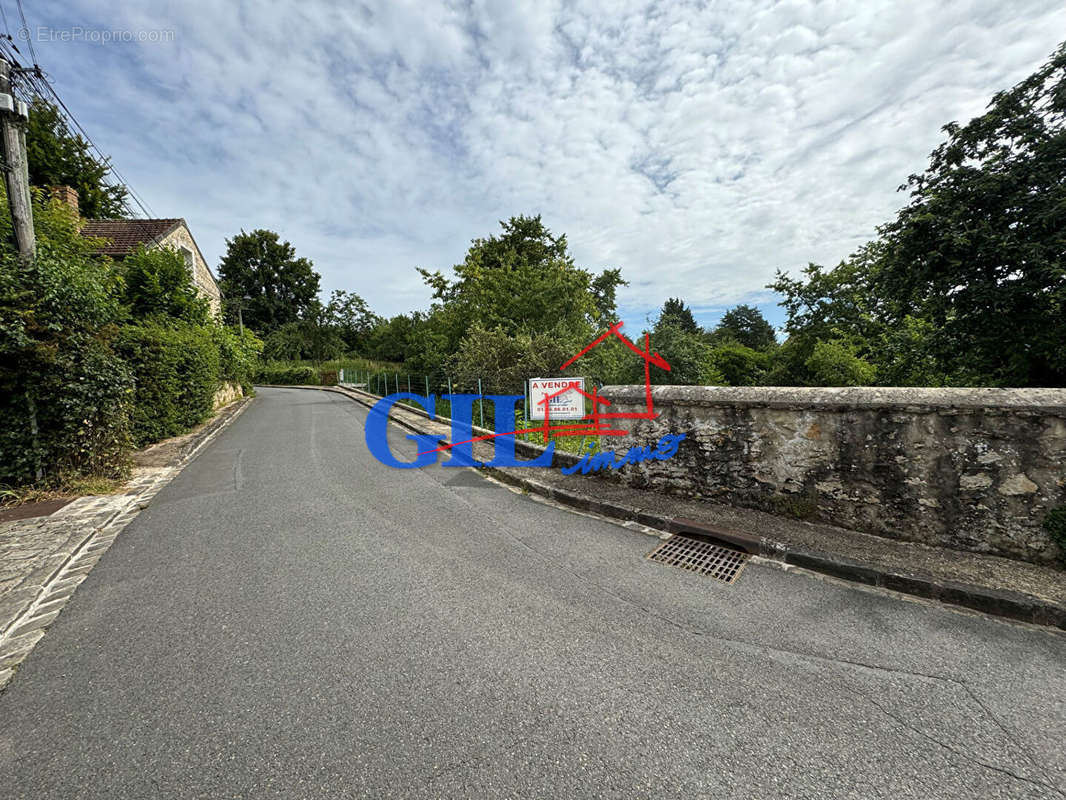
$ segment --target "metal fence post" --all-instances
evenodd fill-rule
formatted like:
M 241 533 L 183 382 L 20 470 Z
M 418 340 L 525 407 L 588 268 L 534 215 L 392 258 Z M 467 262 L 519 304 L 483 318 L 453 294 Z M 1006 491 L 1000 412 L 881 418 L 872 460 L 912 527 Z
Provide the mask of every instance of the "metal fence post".
M 408 393 L 411 393 L 411 377 L 409 373 L 407 376 L 407 381 Z
M 448 383 L 448 392 L 450 396 L 453 392 L 452 391 L 452 381 L 450 377 L 450 375 L 447 379 Z

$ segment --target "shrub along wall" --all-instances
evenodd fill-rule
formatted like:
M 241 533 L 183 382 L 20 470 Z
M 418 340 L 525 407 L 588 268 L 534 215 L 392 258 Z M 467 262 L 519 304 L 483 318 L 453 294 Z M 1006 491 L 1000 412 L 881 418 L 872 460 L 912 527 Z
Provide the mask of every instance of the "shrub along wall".
M 110 267 L 91 256 L 91 244 L 77 234 L 76 221 L 65 207 L 38 201 L 34 210 L 38 255 L 32 263 L 21 263 L 10 244 L 10 216 L 0 213 L 0 484 L 44 484 L 69 475 L 90 474 L 116 478 L 122 472 L 128 443 L 128 394 L 132 386 L 132 374 L 111 345 L 124 312 L 118 296 L 121 280 Z M 0 181 L 0 208 L 6 207 L 6 196 Z
M 131 421 L 131 432 L 135 445 L 140 446 L 178 434 L 204 420 L 212 413 L 214 394 L 219 384 L 220 362 L 219 350 L 208 330 L 197 326 L 180 325 L 170 326 L 155 321 L 123 327 L 116 344 L 118 352 L 131 367 L 135 383 Z
M 215 392 L 225 380 L 250 388 L 262 344 L 250 331 L 242 334 L 218 325 L 191 286 L 181 256 L 169 250 L 138 252 L 118 266 L 92 253 L 97 243 L 79 235 L 77 217 L 66 205 L 37 196 L 34 211 L 38 253 L 33 263 L 22 263 L 11 246 L 10 217 L 0 213 L 0 484 L 53 486 L 80 475 L 120 477 L 126 468 L 128 448 L 180 433 L 212 413 Z M 7 201 L 0 181 L 0 208 Z
M 255 374 L 255 383 L 269 385 L 336 385 L 338 381 L 338 369 L 330 367 L 315 368 L 309 365 L 295 365 L 280 363 L 268 364 L 259 367 Z

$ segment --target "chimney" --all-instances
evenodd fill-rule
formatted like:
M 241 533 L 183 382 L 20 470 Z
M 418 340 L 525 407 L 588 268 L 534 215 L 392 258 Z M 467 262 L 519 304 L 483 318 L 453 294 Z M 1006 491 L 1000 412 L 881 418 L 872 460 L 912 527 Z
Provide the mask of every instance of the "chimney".
M 50 188 L 50 193 L 53 198 L 70 207 L 77 216 L 79 213 L 79 200 L 77 191 L 73 188 L 68 186 L 55 186 Z

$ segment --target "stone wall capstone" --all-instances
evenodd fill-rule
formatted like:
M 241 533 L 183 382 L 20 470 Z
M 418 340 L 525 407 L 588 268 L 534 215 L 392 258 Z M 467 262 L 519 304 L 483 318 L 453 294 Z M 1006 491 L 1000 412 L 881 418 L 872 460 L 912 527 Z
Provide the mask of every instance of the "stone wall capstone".
M 796 516 L 885 536 L 1048 564 L 1059 559 L 1058 548 L 1041 526 L 1047 511 L 1066 504 L 1066 389 L 795 388 L 659 386 L 652 389 L 656 420 L 625 420 L 631 434 L 606 440 L 601 446 L 621 453 L 633 445 L 650 443 L 666 433 L 687 433 L 674 459 L 627 466 L 619 477 L 632 486 Z M 645 411 L 645 386 L 609 386 L 600 392 L 611 401 L 610 412 Z

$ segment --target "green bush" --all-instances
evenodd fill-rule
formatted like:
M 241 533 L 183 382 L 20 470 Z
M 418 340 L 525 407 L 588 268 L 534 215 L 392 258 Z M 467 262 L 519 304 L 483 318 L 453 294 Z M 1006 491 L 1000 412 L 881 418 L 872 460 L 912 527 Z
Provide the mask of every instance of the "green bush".
M 714 366 L 711 359 L 711 349 L 700 334 L 686 331 L 674 325 L 667 324 L 656 326 L 651 335 L 652 346 L 670 365 L 669 372 L 652 366 L 649 375 L 652 384 L 675 385 L 715 385 L 723 382 L 723 377 Z M 638 356 L 631 360 L 638 368 L 635 382 L 643 383 L 643 365 Z M 638 346 L 643 346 L 643 337 L 637 341 Z
M 471 390 L 477 388 L 479 379 L 485 394 L 523 392 L 528 377 L 560 375 L 559 366 L 572 356 L 581 345 L 569 340 L 563 333 L 530 335 L 522 333 L 512 335 L 499 328 L 489 331 L 475 324 L 461 341 L 459 351 L 447 362 L 447 369 L 453 377 L 456 386 Z M 575 374 L 571 368 L 566 374 Z
M 32 264 L 21 264 L 10 246 L 11 226 L 9 215 L 0 213 L 0 483 L 48 487 L 82 475 L 121 476 L 126 464 L 130 372 L 111 347 L 117 322 L 121 317 L 121 282 L 109 267 L 91 256 L 92 242 L 79 237 L 75 218 L 63 204 L 43 201 L 37 196 L 34 209 L 38 256 Z M 0 184 L 0 208 L 7 202 Z
M 862 386 L 872 384 L 876 376 L 875 367 L 857 355 L 854 347 L 844 340 L 833 339 L 826 341 L 819 341 L 814 345 L 812 353 L 805 363 L 813 385 L 834 387 L 839 386 Z
M 125 301 L 132 316 L 140 318 L 162 316 L 178 319 L 194 324 L 207 325 L 210 321 L 210 309 L 208 301 L 197 290 L 183 258 L 177 251 L 167 247 L 148 250 L 143 245 L 121 262 L 125 283 Z
M 758 385 L 766 371 L 770 358 L 767 353 L 761 352 L 734 341 L 728 341 L 715 347 L 710 354 L 710 362 L 715 371 L 722 376 L 724 383 L 731 386 L 749 386 Z
M 220 364 L 220 380 L 239 383 L 246 394 L 250 392 L 259 363 L 259 356 L 263 348 L 263 343 L 254 333 L 246 328 L 242 333 L 237 329 L 230 327 L 212 326 L 211 330 L 215 343 L 219 350 Z
M 255 375 L 254 382 L 258 384 L 277 385 L 319 385 L 319 375 L 313 366 L 293 366 L 285 364 L 272 364 L 268 363 L 260 366 Z
M 318 361 L 339 358 L 344 354 L 345 342 L 336 329 L 330 326 L 319 324 L 312 320 L 301 320 L 285 324 L 265 337 L 264 344 L 264 354 L 268 359 L 281 361 L 288 360 L 311 359 Z
M 181 433 L 206 419 L 213 412 L 213 399 L 219 385 L 220 365 L 219 350 L 208 327 L 187 325 L 168 325 L 161 322 L 150 321 L 137 325 L 126 325 L 119 333 L 117 348 L 132 370 L 135 382 L 134 401 L 132 416 L 132 435 L 137 447 Z
M 65 344 L 72 346 L 40 357 L 20 361 L 17 373 L 5 369 L 0 394 L 0 482 L 15 485 L 52 485 L 77 476 L 90 475 L 113 478 L 120 477 L 125 472 L 129 419 L 128 411 L 132 382 L 127 365 L 116 356 L 107 342 L 91 338 L 70 337 Z
M 80 236 L 78 216 L 62 203 L 44 200 L 35 190 L 34 205 L 37 259 L 24 264 L 13 251 L 10 216 L 0 213 L 0 483 L 45 488 L 73 484 L 81 477 L 119 478 L 125 473 L 131 444 L 139 446 L 184 432 L 210 415 L 220 380 L 233 380 L 249 388 L 262 344 L 253 334 L 223 329 L 210 320 L 179 255 L 171 250 L 138 251 L 119 266 L 93 252 L 100 243 Z M 0 182 L 0 208 L 7 200 Z

